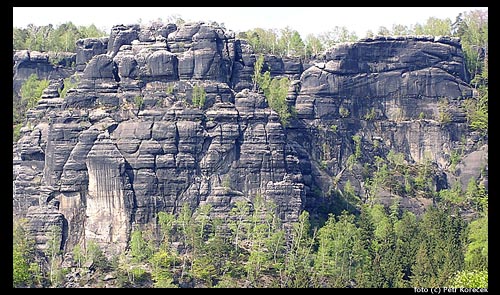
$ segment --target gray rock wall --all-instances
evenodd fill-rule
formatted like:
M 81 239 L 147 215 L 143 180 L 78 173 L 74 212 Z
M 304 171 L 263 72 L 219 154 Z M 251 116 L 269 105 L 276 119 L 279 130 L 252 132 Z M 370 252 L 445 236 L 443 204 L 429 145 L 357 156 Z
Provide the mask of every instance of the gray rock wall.
M 14 148 L 14 215 L 29 217 L 41 248 L 48 224 L 58 224 L 62 229 L 62 246 L 68 251 L 76 244 L 91 240 L 100 244 L 109 255 L 125 250 L 132 226 L 155 226 L 158 211 L 178 212 L 185 202 L 193 209 L 203 204 L 211 204 L 215 215 L 225 217 L 238 199 L 252 202 L 257 195 L 274 201 L 285 224 L 296 221 L 302 210 L 319 213 L 333 187 L 333 178 L 342 186 L 349 179 L 361 196 L 366 192 L 360 170 L 346 171 L 347 159 L 355 150 L 353 135 L 361 136 L 363 156 L 360 163 L 373 163 L 374 157 L 390 150 L 404 153 L 408 162 L 419 163 L 430 157 L 443 172 L 449 165 L 451 153 L 465 136 L 470 138 L 461 105 L 462 98 L 472 94 L 465 72 L 463 55 L 457 40 L 446 38 L 375 38 L 326 50 L 324 62 L 312 65 L 290 58 L 265 56 L 265 70 L 270 70 L 273 77 L 286 76 L 293 80 L 287 102 L 296 109 L 297 115 L 288 126 L 282 126 L 277 113 L 270 109 L 263 95 L 249 90 L 256 56 L 245 41 L 236 39 L 231 31 L 203 23 L 191 23 L 178 27 L 172 24 L 156 24 L 147 28 L 134 25 L 114 27 L 109 38 L 79 40 L 76 56 L 78 87 L 60 99 L 53 90 L 47 90 L 47 98 L 28 114 L 29 124 L 21 130 L 23 136 Z M 471 165 L 474 160 L 487 161 L 487 141 L 480 154 L 471 153 L 461 170 L 469 177 L 481 178 L 480 165 Z M 207 95 L 203 106 L 193 105 L 194 87 L 202 87 Z M 452 117 L 446 124 L 438 120 L 442 100 Z M 445 188 L 450 184 L 440 173 L 435 180 L 436 187 Z M 403 203 L 415 212 L 421 209 L 420 203 L 411 200 Z M 478 139 L 468 145 L 468 152 L 474 152 L 481 144 Z M 53 81 L 53 89 L 61 86 Z

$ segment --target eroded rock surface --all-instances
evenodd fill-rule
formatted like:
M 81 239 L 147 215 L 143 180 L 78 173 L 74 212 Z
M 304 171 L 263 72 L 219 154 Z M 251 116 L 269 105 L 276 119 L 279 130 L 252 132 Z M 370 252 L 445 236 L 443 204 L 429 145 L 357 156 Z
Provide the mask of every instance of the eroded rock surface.
M 437 188 L 449 187 L 452 179 L 442 172 L 450 163 L 450 156 L 464 137 L 470 137 L 461 104 L 463 97 L 472 95 L 465 69 L 463 54 L 458 39 L 418 37 L 366 39 L 356 43 L 340 45 L 325 52 L 324 60 L 306 64 L 297 59 L 266 56 L 264 69 L 270 70 L 272 76 L 287 76 L 292 80 L 287 101 L 298 113 L 286 127 L 282 125 L 276 112 L 270 109 L 263 94 L 251 91 L 253 68 L 257 56 L 246 42 L 236 38 L 233 32 L 206 23 L 189 23 L 178 27 L 172 24 L 114 26 L 109 38 L 78 40 L 75 77 L 79 85 L 61 99 L 56 91 L 63 86 L 61 79 L 53 80 L 36 109 L 28 112 L 28 123 L 21 131 L 23 136 L 14 147 L 14 215 L 29 217 L 40 247 L 46 242 L 43 238 L 50 224 L 61 227 L 63 248 L 68 250 L 82 241 L 95 240 L 109 254 L 118 254 L 126 248 L 132 226 L 155 226 L 158 211 L 178 212 L 185 202 L 193 209 L 203 204 L 211 204 L 215 215 L 226 217 L 236 201 L 245 200 L 251 203 L 257 195 L 274 201 L 285 225 L 295 221 L 303 209 L 323 215 L 329 192 L 350 182 L 362 197 L 365 193 L 361 163 L 373 163 L 374 157 L 392 151 L 404 153 L 408 163 L 421 163 L 429 159 L 436 163 L 438 172 L 433 182 Z M 466 159 L 459 170 L 469 177 L 483 177 L 487 161 L 487 142 L 476 139 L 468 142 Z M 354 134 L 360 137 L 362 156 L 354 169 L 346 169 L 348 157 L 355 152 Z M 408 199 L 401 204 L 417 212 L 429 203 L 424 200 Z M 206 98 L 203 106 L 193 104 L 193 91 L 199 87 L 205 90 Z M 443 109 L 450 115 L 448 123 L 438 120 Z M 14 59 L 20 60 L 22 53 L 16 53 Z

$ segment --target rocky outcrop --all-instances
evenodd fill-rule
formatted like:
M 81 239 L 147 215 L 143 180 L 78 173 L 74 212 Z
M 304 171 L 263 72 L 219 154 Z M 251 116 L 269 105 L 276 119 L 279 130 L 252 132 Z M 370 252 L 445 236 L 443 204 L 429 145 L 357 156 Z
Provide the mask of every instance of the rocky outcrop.
M 189 23 L 178 27 L 172 24 L 156 24 L 150 27 L 135 25 L 113 27 L 109 38 L 78 40 L 75 78 L 79 84 L 62 99 L 57 93 L 62 81 L 53 79 L 38 107 L 28 113 L 28 124 L 21 131 L 23 136 L 14 148 L 14 214 L 30 217 L 36 236 L 43 236 L 48 224 L 60 224 L 62 235 L 62 245 L 68 252 L 75 244 L 91 240 L 96 241 L 109 254 L 121 253 L 127 245 L 133 226 L 155 226 L 158 212 L 177 212 L 186 203 L 193 209 L 203 204 L 211 204 L 214 214 L 225 218 L 236 201 L 243 200 L 252 203 L 257 194 L 275 202 L 280 216 L 286 225 L 296 220 L 303 209 L 323 215 L 332 201 L 331 192 L 350 182 L 362 197 L 367 193 L 362 175 L 363 163 L 373 163 L 376 156 L 385 156 L 389 151 L 402 152 L 409 163 L 434 162 L 437 172 L 432 183 L 439 189 L 448 187 L 451 181 L 443 171 L 449 166 L 451 153 L 461 144 L 461 138 L 471 136 L 461 107 L 462 97 L 473 95 L 467 79 L 460 43 L 456 39 L 419 37 L 366 39 L 352 44 L 344 44 L 326 51 L 322 62 L 304 64 L 297 59 L 265 56 L 264 70 L 270 70 L 272 77 L 287 76 L 292 80 L 287 101 L 297 112 L 288 125 L 283 126 L 277 113 L 270 109 L 264 95 L 251 91 L 253 68 L 257 56 L 246 42 L 235 37 L 233 32 L 206 23 Z M 469 155 L 460 170 L 472 177 L 483 177 L 477 170 L 483 166 L 470 164 L 476 160 L 487 161 L 487 143 L 480 154 L 473 153 L 481 144 L 478 139 L 465 147 Z M 347 169 L 348 159 L 356 150 L 355 135 L 359 137 L 362 155 L 353 169 Z M 409 199 L 401 203 L 417 212 L 428 200 Z M 197 102 L 194 92 L 201 88 L 205 91 L 204 103 Z M 444 123 L 441 112 L 446 112 L 448 120 Z M 40 248 L 46 241 L 39 239 Z
M 53 79 L 66 78 L 72 75 L 74 71 L 71 67 L 76 61 L 76 55 L 73 53 L 55 53 L 49 52 L 49 53 L 25 50 L 13 51 L 13 93 L 20 96 L 20 90 L 23 83 L 28 79 L 30 75 L 35 74 L 37 75 L 38 79 L 45 79 L 49 80 Z

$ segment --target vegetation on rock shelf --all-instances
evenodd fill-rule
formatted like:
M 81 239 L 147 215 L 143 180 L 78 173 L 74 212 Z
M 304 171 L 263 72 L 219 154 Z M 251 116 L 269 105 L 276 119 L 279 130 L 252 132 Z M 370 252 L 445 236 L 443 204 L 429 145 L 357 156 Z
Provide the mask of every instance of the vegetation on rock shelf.
M 287 77 L 277 78 L 271 78 L 269 71 L 262 73 L 262 69 L 264 64 L 264 55 L 259 55 L 254 65 L 254 74 L 252 78 L 254 83 L 254 90 L 259 89 L 263 91 L 268 103 L 269 107 L 278 113 L 283 126 L 287 126 L 291 117 L 295 116 L 295 112 L 294 108 L 288 105 L 286 99 L 290 82 Z

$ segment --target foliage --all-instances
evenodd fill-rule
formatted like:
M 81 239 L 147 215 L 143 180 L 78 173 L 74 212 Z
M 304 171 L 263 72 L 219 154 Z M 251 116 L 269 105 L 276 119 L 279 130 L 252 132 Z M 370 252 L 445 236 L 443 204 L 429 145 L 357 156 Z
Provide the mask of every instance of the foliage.
M 202 86 L 196 85 L 193 87 L 192 98 L 192 104 L 197 107 L 202 108 L 205 106 L 206 97 L 206 93 L 204 88 Z
M 463 238 L 465 231 L 465 225 L 463 220 L 445 209 L 435 208 L 431 207 L 424 215 L 420 225 L 421 229 L 420 231 L 421 235 L 419 239 L 420 243 L 420 247 L 418 251 L 412 281 L 412 286 L 422 286 L 437 287 L 446 285 L 449 278 L 456 272 L 463 268 L 464 260 L 464 242 Z
M 342 118 L 344 118 L 348 117 L 350 113 L 348 109 L 344 107 L 340 107 L 339 109 L 339 113 Z
M 269 87 L 265 93 L 270 107 L 277 112 L 284 127 L 287 125 L 290 119 L 294 114 L 293 110 L 290 109 L 286 101 L 286 97 L 288 92 L 288 88 L 290 83 L 289 79 L 286 77 L 280 78 L 282 79 L 274 78 L 272 79 Z
M 468 227 L 468 243 L 465 255 L 465 260 L 467 270 L 473 270 L 488 271 L 488 216 L 486 213 L 485 216 L 471 222 Z
M 488 288 L 488 272 L 483 270 L 484 271 L 480 271 L 475 270 L 471 271 L 461 271 L 457 272 L 453 278 L 452 278 L 450 286 L 454 288 Z
M 439 192 L 439 197 L 443 203 L 456 205 L 463 206 L 465 201 L 465 197 L 463 193 L 462 194 L 461 186 L 460 182 L 456 182 L 456 184 L 450 189 L 444 189 L 440 191 Z
M 62 90 L 60 90 L 58 89 L 60 97 L 63 98 L 65 98 L 67 94 L 68 90 L 76 88 L 78 85 L 78 80 L 79 80 L 77 76 L 73 76 L 71 77 L 65 78 L 63 84 L 64 85 Z
M 440 19 L 435 17 L 429 17 L 424 24 L 416 24 L 414 28 L 414 35 L 423 35 L 444 36 L 451 36 L 451 31 L 452 23 L 449 18 L 444 19 Z
M 92 261 L 95 266 L 97 269 L 106 270 L 109 266 L 109 262 L 107 258 L 102 250 L 95 240 L 91 240 L 87 242 L 86 255 L 87 261 Z
M 397 200 L 388 208 L 380 204 L 359 204 L 359 214 L 355 215 L 345 211 L 338 215 L 330 214 L 325 223 L 311 226 L 309 212 L 303 211 L 297 220 L 285 226 L 279 216 L 279 208 L 271 201 L 257 195 L 252 201 L 242 200 L 235 202 L 228 218 L 222 219 L 213 214 L 213 208 L 209 205 L 202 205 L 193 212 L 185 202 L 177 215 L 159 211 L 157 236 L 137 229 L 132 230 L 129 251 L 121 254 L 114 268 L 121 287 L 152 286 L 162 288 L 181 287 L 190 282 L 193 286 L 218 287 L 340 287 L 369 287 L 458 286 L 462 287 L 477 286 L 484 287 L 487 282 L 487 270 L 488 260 L 487 215 L 473 221 L 467 226 L 458 212 L 439 207 L 431 207 L 420 217 L 402 209 Z M 34 268 L 34 243 L 27 243 L 27 234 L 19 226 L 14 229 L 14 286 L 30 286 L 35 283 L 34 271 L 43 272 Z M 73 258 L 82 261 L 92 261 L 98 270 L 103 272 L 110 271 L 109 263 L 97 244 L 87 240 L 87 254 L 85 258 L 80 248 L 75 246 Z M 391 166 L 402 162 L 397 153 L 392 153 L 390 161 L 378 160 L 376 166 Z M 52 277 L 54 285 L 62 279 L 66 269 L 54 267 Z M 344 188 L 344 195 L 355 195 L 354 188 L 347 182 Z M 59 244 L 60 236 L 54 231 L 52 246 Z M 58 256 L 59 248 L 55 246 L 51 252 Z
M 369 111 L 365 114 L 364 119 L 368 121 L 371 120 L 375 119 L 376 115 L 375 109 L 373 108 L 371 108 L 370 111 Z
M 445 124 L 450 123 L 452 118 L 449 109 L 449 103 L 447 99 L 445 98 L 441 98 L 438 103 L 438 121 L 443 124 Z
M 23 219 L 17 219 L 19 220 L 14 220 L 13 229 L 13 287 L 30 287 L 34 282 L 33 277 L 34 279 L 35 270 L 32 266 L 37 266 L 35 259 L 35 246 L 34 239 L 30 236 L 26 230 L 27 220 Z
M 361 136 L 357 135 L 353 135 L 352 138 L 355 144 L 355 152 L 354 154 L 356 159 L 360 159 L 361 157 Z
M 488 45 L 488 12 L 483 10 L 473 10 L 475 11 L 465 12 L 458 15 L 452 27 L 454 35 L 460 38 L 468 71 L 469 71 L 471 80 L 483 73 L 487 73 Z M 474 86 L 477 88 L 477 84 Z
M 141 109 L 144 103 L 144 100 L 142 96 L 138 95 L 134 97 L 134 102 L 136 106 L 139 110 Z
M 487 133 L 488 129 L 488 93 L 487 78 L 482 80 L 481 84 L 478 89 L 478 97 L 466 99 L 463 105 L 465 109 L 466 114 L 469 125 L 472 130 L 477 130 L 485 134 Z M 483 77 L 482 75 L 477 77 Z
M 273 259 L 276 266 L 280 266 L 279 261 L 280 251 L 288 250 L 283 254 L 284 258 L 282 266 L 284 269 L 284 279 L 281 280 L 281 287 L 287 287 L 298 288 L 311 287 L 313 284 L 313 279 L 311 275 L 314 269 L 313 262 L 314 262 L 313 249 L 315 236 L 310 236 L 311 228 L 309 218 L 309 214 L 307 211 L 303 211 L 299 217 L 298 222 L 294 223 L 292 229 L 291 238 L 290 236 L 291 244 L 287 250 L 284 246 L 284 231 L 279 231 L 274 236 L 275 245 Z
M 47 246 L 45 254 L 49 259 L 50 267 L 50 273 L 49 278 L 53 285 L 57 285 L 62 281 L 59 265 L 61 261 L 60 253 L 62 253 L 61 249 L 62 237 L 62 233 L 61 226 L 53 225 L 49 227 Z
M 289 107 L 286 100 L 290 83 L 289 79 L 286 77 L 278 78 L 276 77 L 271 79 L 269 70 L 262 74 L 262 70 L 264 63 L 264 56 L 260 55 L 256 60 L 254 67 L 254 74 L 252 78 L 254 85 L 254 90 L 259 89 L 263 91 L 268 103 L 269 107 L 278 113 L 283 126 L 287 125 L 291 117 L 295 115 L 294 109 Z
M 305 51 L 306 56 L 313 58 L 317 57 L 324 49 L 324 46 L 322 42 L 319 37 L 318 37 L 313 34 L 308 34 L 305 39 L 304 41 L 305 45 Z
M 30 109 L 36 106 L 42 95 L 44 89 L 48 87 L 49 81 L 45 79 L 39 80 L 37 74 L 31 74 L 28 78 L 22 85 L 20 90 L 21 98 L 21 103 L 27 108 L 25 109 Z
M 143 232 L 140 230 L 136 229 L 131 233 L 130 244 L 130 254 L 135 262 L 141 262 L 147 260 L 151 255 L 152 250 L 149 246 L 145 239 L 143 237 Z
M 20 138 L 21 137 L 20 130 L 23 126 L 23 124 L 21 123 L 17 123 L 19 124 L 14 125 L 13 130 L 13 142 L 17 142 Z
M 319 34 L 319 38 L 323 44 L 324 48 L 330 48 L 336 44 L 339 43 L 356 41 L 358 38 L 355 32 L 354 31 L 350 31 L 344 26 L 335 26 L 334 28 L 330 30 L 323 33 Z
M 169 84 L 165 90 L 166 94 L 168 94 L 169 95 L 174 93 L 174 91 L 175 85 L 173 84 Z
M 76 26 L 72 22 L 68 22 L 55 26 L 51 24 L 43 26 L 38 26 L 30 24 L 25 28 L 13 27 L 13 50 L 22 50 L 24 49 L 40 51 L 71 52 L 75 52 L 76 48 L 76 41 L 79 39 L 94 37 L 103 37 L 107 34 L 92 24 L 88 26 Z
M 330 215 L 326 223 L 318 232 L 318 250 L 314 264 L 317 274 L 317 284 L 322 287 L 332 287 L 336 288 L 343 287 L 349 287 L 354 280 L 357 274 L 361 274 L 365 263 L 368 263 L 368 252 L 363 248 L 361 240 L 361 232 L 354 222 L 354 215 L 350 215 L 346 211 L 336 220 L 335 215 Z
M 303 39 L 298 32 L 289 27 L 284 28 L 279 30 L 275 29 L 269 29 L 255 28 L 238 34 L 238 38 L 245 39 L 252 47 L 255 53 L 262 54 L 271 54 L 283 57 L 289 57 L 314 58 L 318 57 L 323 50 L 329 48 L 338 43 L 356 41 L 358 38 L 354 31 L 350 31 L 344 26 L 334 26 L 331 30 L 315 35 L 310 33 Z

